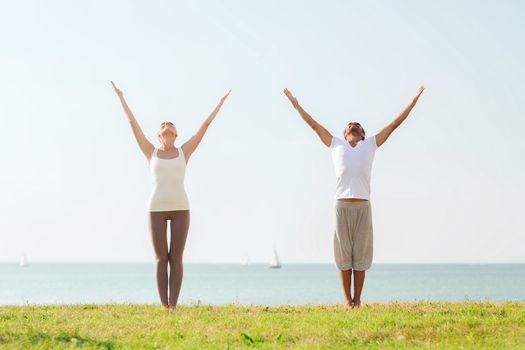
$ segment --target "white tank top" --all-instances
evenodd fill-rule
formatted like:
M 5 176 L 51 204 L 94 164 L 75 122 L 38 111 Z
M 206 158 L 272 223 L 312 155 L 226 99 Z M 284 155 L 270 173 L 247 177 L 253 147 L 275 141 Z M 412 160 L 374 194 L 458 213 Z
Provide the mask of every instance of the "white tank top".
M 148 208 L 150 212 L 166 211 L 185 210 L 189 210 L 189 204 L 184 185 L 184 181 L 186 162 L 182 148 L 178 148 L 179 155 L 175 158 L 169 159 L 162 159 L 157 157 L 157 148 L 154 148 L 150 161 L 150 168 L 153 178 L 153 189 L 150 198 Z

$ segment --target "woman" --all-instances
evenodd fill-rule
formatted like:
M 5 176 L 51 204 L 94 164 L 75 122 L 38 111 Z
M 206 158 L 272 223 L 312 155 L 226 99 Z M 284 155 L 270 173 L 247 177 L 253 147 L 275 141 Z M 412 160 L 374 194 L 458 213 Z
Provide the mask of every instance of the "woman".
M 216 116 L 231 91 L 222 97 L 218 104 L 196 133 L 180 147 L 176 147 L 177 130 L 173 122 L 162 122 L 156 136 L 160 144 L 157 149 L 145 136 L 125 100 L 122 91 L 111 81 L 114 90 L 119 98 L 136 140 L 142 152 L 148 159 L 154 182 L 154 187 L 149 200 L 148 209 L 150 232 L 156 259 L 156 277 L 157 287 L 162 307 L 168 309 L 174 310 L 177 304 L 183 276 L 183 269 L 182 258 L 190 221 L 189 203 L 184 186 L 184 176 L 187 162 L 201 141 L 209 126 Z M 167 243 L 167 224 L 170 220 L 170 247 Z M 167 270 L 169 262 L 169 278 Z

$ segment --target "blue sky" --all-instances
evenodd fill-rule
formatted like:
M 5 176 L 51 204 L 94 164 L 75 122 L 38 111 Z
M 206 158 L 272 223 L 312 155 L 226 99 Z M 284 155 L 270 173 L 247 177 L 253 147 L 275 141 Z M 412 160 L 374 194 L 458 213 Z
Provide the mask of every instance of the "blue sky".
M 341 1 L 306 2 L 300 1 L 84 1 L 25 1 L 0 4 L 0 154 L 3 165 L 0 174 L 0 261 L 14 261 L 25 251 L 30 261 L 151 261 L 153 256 L 146 225 L 146 204 L 152 186 L 147 163 L 137 146 L 108 80 L 116 81 L 151 141 L 161 120 L 174 121 L 182 142 L 192 135 L 225 91 L 234 90 L 188 165 L 186 185 L 192 209 L 191 226 L 185 254 L 186 261 L 212 262 L 239 262 L 246 253 L 251 261 L 268 261 L 275 245 L 284 262 L 332 262 L 332 214 L 334 177 L 330 154 L 291 107 L 281 91 L 285 86 L 295 93 L 303 107 L 332 132 L 339 135 L 347 121 L 359 120 L 372 135 L 402 111 L 421 83 L 428 88 L 409 118 L 377 152 L 371 181 L 376 262 L 522 262 L 525 226 L 522 216 L 525 171 L 523 131 L 525 127 L 523 21 L 524 5 L 518 1 L 377 1 L 373 2 Z

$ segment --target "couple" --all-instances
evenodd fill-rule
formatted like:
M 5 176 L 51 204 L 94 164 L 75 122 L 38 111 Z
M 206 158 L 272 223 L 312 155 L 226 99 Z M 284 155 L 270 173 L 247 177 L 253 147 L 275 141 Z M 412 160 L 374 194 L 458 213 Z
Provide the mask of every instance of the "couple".
M 350 122 L 344 130 L 343 139 L 334 136 L 308 114 L 301 106 L 289 90 L 285 88 L 284 93 L 305 122 L 315 131 L 323 144 L 331 149 L 336 176 L 334 245 L 335 264 L 340 271 L 345 307 L 359 307 L 361 303 L 361 294 L 365 278 L 365 271 L 371 267 L 373 251 L 373 228 L 370 201 L 370 184 L 372 164 L 376 149 L 382 145 L 399 125 L 406 119 L 418 100 L 425 87 L 421 86 L 414 97 L 401 114 L 374 136 L 365 137 L 364 128 L 358 122 Z M 140 149 L 148 160 L 154 183 L 154 187 L 148 204 L 150 233 L 156 258 L 156 281 L 162 307 L 175 310 L 183 278 L 183 252 L 190 223 L 189 204 L 184 185 L 185 168 L 189 159 L 200 143 L 209 126 L 218 113 L 231 90 L 221 98 L 218 104 L 201 126 L 195 135 L 179 147 L 175 146 L 178 131 L 172 122 L 162 122 L 156 136 L 160 145 L 156 147 L 146 138 L 125 100 L 122 91 L 111 81 L 114 90 L 119 98 Z M 170 245 L 167 244 L 167 224 L 170 220 Z M 351 288 L 352 270 L 354 278 L 354 293 L 352 298 Z

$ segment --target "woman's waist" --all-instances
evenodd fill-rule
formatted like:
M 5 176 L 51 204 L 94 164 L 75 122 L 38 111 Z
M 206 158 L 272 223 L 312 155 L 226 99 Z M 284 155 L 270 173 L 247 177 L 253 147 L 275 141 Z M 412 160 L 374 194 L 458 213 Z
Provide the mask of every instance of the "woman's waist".
M 178 186 L 170 185 L 155 185 L 152 190 L 151 193 L 152 196 L 167 197 L 183 195 L 185 196 L 186 195 L 186 191 L 183 185 Z

